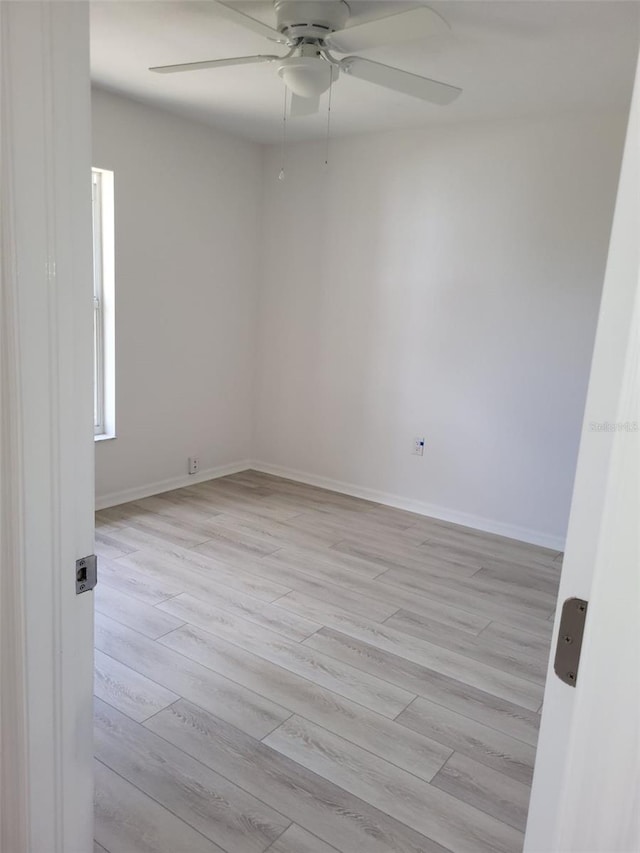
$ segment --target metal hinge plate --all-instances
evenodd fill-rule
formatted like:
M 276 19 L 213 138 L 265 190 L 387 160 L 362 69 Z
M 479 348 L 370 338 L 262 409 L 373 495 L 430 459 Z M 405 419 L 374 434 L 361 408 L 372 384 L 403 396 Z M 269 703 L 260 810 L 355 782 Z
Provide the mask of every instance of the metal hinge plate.
M 554 666 L 555 673 L 561 680 L 570 686 L 576 687 L 588 602 L 578 598 L 569 598 L 564 602 L 561 617 Z
M 97 559 L 96 555 L 89 555 L 89 556 L 76 560 L 76 595 L 93 589 L 97 583 Z

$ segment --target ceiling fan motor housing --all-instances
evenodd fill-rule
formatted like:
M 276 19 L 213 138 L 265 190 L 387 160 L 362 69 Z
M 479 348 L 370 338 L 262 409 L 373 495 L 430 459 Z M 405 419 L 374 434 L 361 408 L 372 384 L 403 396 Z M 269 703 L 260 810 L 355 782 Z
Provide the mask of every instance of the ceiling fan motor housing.
M 349 19 L 350 11 L 348 4 L 342 0 L 276 0 L 274 5 L 277 16 L 277 29 L 291 40 L 304 39 L 321 40 L 330 33 L 343 28 Z

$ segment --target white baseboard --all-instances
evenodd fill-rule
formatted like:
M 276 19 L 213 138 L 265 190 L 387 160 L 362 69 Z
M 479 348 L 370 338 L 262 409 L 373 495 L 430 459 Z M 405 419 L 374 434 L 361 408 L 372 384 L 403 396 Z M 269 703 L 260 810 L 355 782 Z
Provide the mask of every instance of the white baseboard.
M 138 500 L 164 492 L 247 470 L 251 465 L 249 460 L 238 462 L 203 470 L 193 475 L 186 474 L 176 477 L 113 493 L 96 496 L 95 510 L 103 509 L 131 501 Z
M 412 499 L 292 469 L 252 460 L 249 467 L 257 471 L 353 496 L 468 527 L 563 552 L 565 543 L 563 537 L 470 514 Z
M 285 467 L 254 460 L 244 460 L 239 462 L 204 470 L 195 475 L 183 475 L 133 488 L 96 497 L 95 509 L 102 509 L 213 479 L 250 469 L 371 501 L 510 538 L 560 551 L 564 550 L 564 539 L 558 536 L 481 517 L 420 501 Z

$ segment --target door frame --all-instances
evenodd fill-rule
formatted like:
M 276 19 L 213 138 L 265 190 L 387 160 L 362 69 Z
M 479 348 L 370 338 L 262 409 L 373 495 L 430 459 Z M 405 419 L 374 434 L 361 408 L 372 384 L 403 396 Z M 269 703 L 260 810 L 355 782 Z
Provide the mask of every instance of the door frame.
M 93 843 L 93 748 L 92 735 L 93 593 L 75 596 L 75 560 L 93 552 L 93 517 L 94 495 L 92 362 L 91 155 L 88 3 L 69 2 L 0 2 L 1 76 L 0 193 L 0 369 L 2 414 L 0 422 L 0 543 L 2 566 L 0 589 L 1 776 L 0 781 L 0 847 L 15 853 L 89 853 Z

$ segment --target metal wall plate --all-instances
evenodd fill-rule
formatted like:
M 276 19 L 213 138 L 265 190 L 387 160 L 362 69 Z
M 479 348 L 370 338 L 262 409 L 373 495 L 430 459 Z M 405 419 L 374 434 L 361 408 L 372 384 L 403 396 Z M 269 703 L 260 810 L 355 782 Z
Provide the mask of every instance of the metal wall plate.
M 77 560 L 75 565 L 76 569 L 76 595 L 93 589 L 97 583 L 97 559 L 96 555 L 91 555 Z
M 570 686 L 576 687 L 581 649 L 584 631 L 588 602 L 578 598 L 569 598 L 564 602 L 561 617 L 554 666 L 555 673 L 561 680 Z

